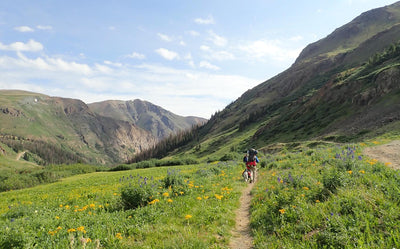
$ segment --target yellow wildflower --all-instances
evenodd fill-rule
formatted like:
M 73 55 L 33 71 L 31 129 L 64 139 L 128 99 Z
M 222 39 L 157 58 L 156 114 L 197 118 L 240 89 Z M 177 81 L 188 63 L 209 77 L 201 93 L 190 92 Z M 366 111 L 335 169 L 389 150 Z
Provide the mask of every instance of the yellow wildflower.
M 162 194 L 164 197 L 169 197 L 169 193 L 167 192 L 166 192 Z
M 121 239 L 123 238 L 121 233 L 117 233 L 115 236 L 116 238 Z
M 174 201 L 172 199 L 168 199 L 167 202 L 172 203 Z
M 192 215 L 189 215 L 189 214 L 185 216 L 185 219 L 189 219 L 192 218 Z
M 202 198 L 200 197 L 195 198 L 198 200 L 202 200 Z
M 279 209 L 279 211 L 282 215 L 283 214 L 285 213 L 285 209 Z
M 309 190 L 309 188 L 307 187 L 303 187 L 304 190 Z

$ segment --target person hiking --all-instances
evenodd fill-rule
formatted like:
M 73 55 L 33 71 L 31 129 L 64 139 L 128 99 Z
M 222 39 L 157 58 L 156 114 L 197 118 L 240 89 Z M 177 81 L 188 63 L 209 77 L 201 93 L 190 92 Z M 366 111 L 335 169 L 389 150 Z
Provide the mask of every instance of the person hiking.
M 250 183 L 254 182 L 256 178 L 256 169 L 257 163 L 259 163 L 257 156 L 258 151 L 252 148 L 253 149 L 248 150 L 243 160 L 246 164 L 246 168 L 251 171 L 250 177 L 251 175 L 250 182 Z

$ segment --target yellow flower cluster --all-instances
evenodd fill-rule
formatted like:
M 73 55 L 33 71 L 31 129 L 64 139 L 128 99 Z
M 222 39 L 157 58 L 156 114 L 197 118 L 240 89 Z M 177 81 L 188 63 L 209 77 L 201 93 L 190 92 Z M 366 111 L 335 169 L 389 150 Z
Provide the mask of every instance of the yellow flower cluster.
M 223 197 L 223 195 L 221 195 L 215 194 L 215 197 L 219 200 L 221 200 Z
M 81 227 L 77 227 L 75 230 L 75 228 L 71 228 L 66 231 L 69 233 L 78 231 L 84 233 L 85 235 L 86 231 L 84 226 L 79 226 Z
M 156 199 L 152 200 L 152 201 L 147 204 L 150 204 L 151 205 L 156 203 L 160 201 L 159 199 Z
M 368 162 L 371 166 L 377 163 L 379 161 L 376 159 L 370 159 L 372 160 L 367 160 L 367 164 Z
M 62 230 L 62 227 L 58 226 L 60 227 L 55 228 L 57 229 L 53 231 L 50 231 L 47 233 L 53 236 L 59 231 Z
M 123 238 L 121 233 L 118 233 L 114 236 L 118 239 L 122 239 Z

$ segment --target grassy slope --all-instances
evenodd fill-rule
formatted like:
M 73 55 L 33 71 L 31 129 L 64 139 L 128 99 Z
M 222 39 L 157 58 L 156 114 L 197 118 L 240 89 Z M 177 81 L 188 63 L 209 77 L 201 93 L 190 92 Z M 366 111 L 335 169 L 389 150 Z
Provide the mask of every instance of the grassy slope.
M 73 241 L 75 249 L 86 243 L 86 248 L 95 248 L 97 242 L 106 247 L 119 248 L 226 248 L 234 225 L 233 211 L 237 208 L 241 190 L 246 186 L 239 177 L 243 167 L 242 163 L 228 162 L 176 167 L 166 167 L 117 172 L 94 173 L 67 178 L 59 182 L 23 190 L 0 193 L 0 224 L 7 229 L 0 231 L 0 245 L 11 243 L 28 247 L 36 243 L 43 248 L 68 248 Z M 400 236 L 398 231 L 400 210 L 397 204 L 400 200 L 398 193 L 400 176 L 397 172 L 369 158 L 365 158 L 361 153 L 364 147 L 400 138 L 400 134 L 391 132 L 375 141 L 352 145 L 341 145 L 313 142 L 284 146 L 275 154 L 260 154 L 261 160 L 266 162 L 266 168 L 260 169 L 258 181 L 253 191 L 251 224 L 255 238 L 255 248 L 320 248 L 324 247 L 371 248 L 398 247 Z M 145 176 L 149 185 L 156 185 L 157 193 L 152 197 L 160 202 L 133 210 L 124 210 L 119 202 L 121 189 L 130 185 L 138 187 Z M 173 172 L 177 172 L 186 182 L 180 190 L 164 187 L 158 182 Z M 229 145 L 224 145 L 220 152 L 230 151 Z
M 73 248 L 79 248 L 87 242 L 86 248 L 96 248 L 96 242 L 107 248 L 226 248 L 230 237 L 230 231 L 234 224 L 233 212 L 237 207 L 242 188 L 246 186 L 239 178 L 242 167 L 234 163 L 214 163 L 209 165 L 176 167 L 170 168 L 156 168 L 130 171 L 107 173 L 95 173 L 67 178 L 60 182 L 23 190 L 0 193 L 0 225 L 6 228 L 0 231 L 0 247 L 15 246 L 31 247 L 36 243 L 42 248 L 69 248 L 70 243 L 74 243 Z M 133 210 L 123 210 L 119 203 L 121 187 L 130 185 L 137 186 L 144 181 L 142 177 L 147 177 L 149 184 L 160 186 L 154 198 L 160 200 L 154 204 Z M 164 178 L 168 175 L 168 171 L 175 171 L 186 180 L 182 192 L 174 193 L 174 189 L 165 188 L 160 185 L 159 180 Z

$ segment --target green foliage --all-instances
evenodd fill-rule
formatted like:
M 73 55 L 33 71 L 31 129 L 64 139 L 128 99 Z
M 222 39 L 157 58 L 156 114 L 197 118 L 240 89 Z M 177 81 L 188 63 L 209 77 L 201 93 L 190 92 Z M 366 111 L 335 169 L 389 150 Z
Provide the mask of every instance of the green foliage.
M 247 186 L 240 178 L 242 167 L 232 162 L 208 165 L 164 167 L 115 172 L 102 172 L 71 177 L 59 182 L 27 189 L 0 193 L 0 235 L 0 248 L 123 248 L 227 248 L 231 230 L 234 226 L 234 211 L 237 207 L 242 189 Z M 214 173 L 204 175 L 196 173 L 201 168 Z
M 400 224 L 399 220 L 400 186 L 400 173 L 389 168 L 375 160 L 363 157 L 362 152 L 364 144 L 339 147 L 326 145 L 301 152 L 287 152 L 275 157 L 272 167 L 268 167 L 259 171 L 259 177 L 252 202 L 252 215 L 251 224 L 255 237 L 255 248 L 398 248 L 400 233 L 396 229 Z
M 90 173 L 103 170 L 106 168 L 97 166 L 80 164 L 72 164 L 70 165 L 50 165 L 43 168 L 38 168 L 26 169 L 18 171 L 3 170 L 0 179 L 0 192 L 21 189 L 36 186 L 36 185 L 50 183 L 58 181 L 59 179 L 75 175 Z
M 124 187 L 121 191 L 121 196 L 122 204 L 124 209 L 134 209 L 140 207 L 146 206 L 149 203 L 156 192 L 154 188 L 155 187 L 149 186 L 151 185 L 143 184 L 145 185 L 140 185 L 140 187 L 134 186 Z

